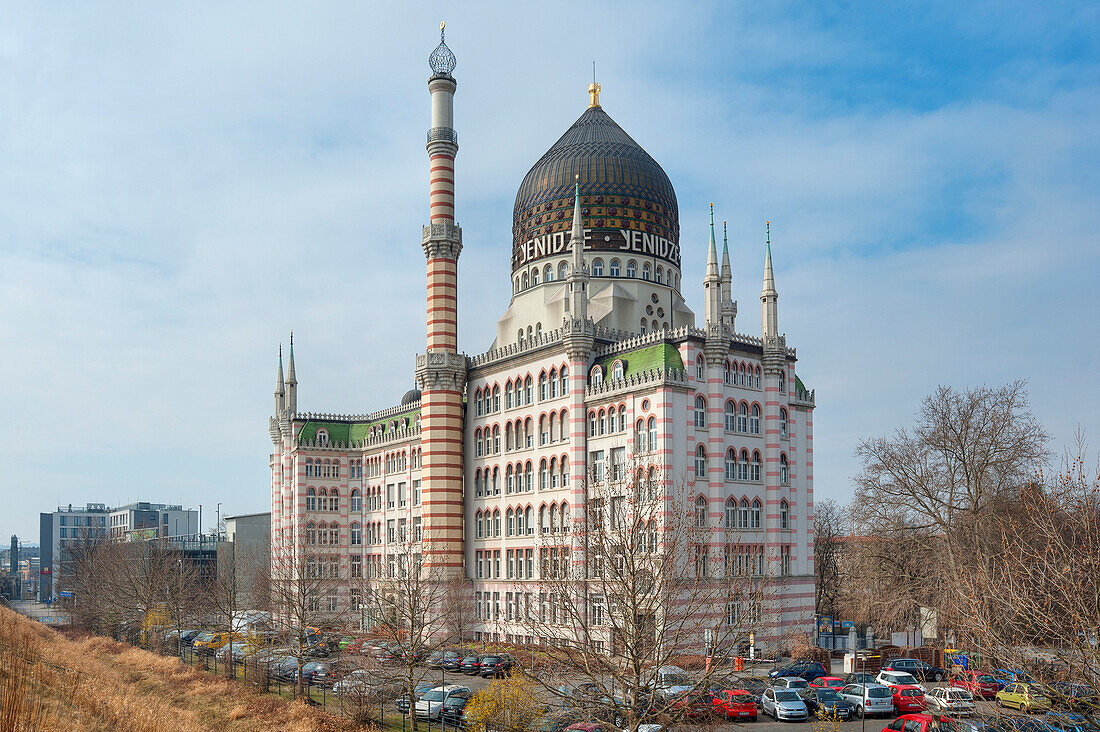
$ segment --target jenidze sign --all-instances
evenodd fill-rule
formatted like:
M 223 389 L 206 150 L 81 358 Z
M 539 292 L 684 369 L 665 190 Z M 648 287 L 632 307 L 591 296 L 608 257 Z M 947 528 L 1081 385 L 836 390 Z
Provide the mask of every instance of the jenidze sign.
M 677 242 L 659 235 L 631 229 L 594 229 L 584 229 L 586 251 L 596 251 L 617 252 L 626 255 L 632 254 L 664 260 L 680 267 L 680 250 Z M 530 239 L 513 249 L 513 270 L 544 258 L 558 256 L 571 252 L 569 231 L 561 231 Z

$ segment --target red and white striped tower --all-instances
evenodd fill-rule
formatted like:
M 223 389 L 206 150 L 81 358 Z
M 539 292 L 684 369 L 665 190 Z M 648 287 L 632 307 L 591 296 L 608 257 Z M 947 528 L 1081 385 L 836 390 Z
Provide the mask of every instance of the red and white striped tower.
M 455 57 L 443 40 L 443 28 L 441 24 L 441 42 L 429 58 L 433 74 L 428 83 L 431 96 L 431 126 L 427 135 L 427 148 L 430 164 L 430 224 L 422 228 L 422 243 L 427 261 L 427 351 L 417 356 L 416 377 L 422 390 L 421 413 L 423 532 L 423 557 L 425 566 L 458 576 L 463 573 L 463 392 L 467 374 L 465 356 L 457 352 L 457 261 L 462 248 L 460 228 L 454 223 L 454 160 L 458 149 L 457 135 L 453 127 L 453 97 L 457 85 L 451 74 L 455 65 Z

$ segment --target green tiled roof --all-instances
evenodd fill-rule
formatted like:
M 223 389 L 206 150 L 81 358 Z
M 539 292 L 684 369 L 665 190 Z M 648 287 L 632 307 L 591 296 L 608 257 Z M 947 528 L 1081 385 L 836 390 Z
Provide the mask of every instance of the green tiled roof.
M 684 365 L 679 351 L 673 344 L 661 343 L 633 351 L 608 356 L 597 360 L 595 365 L 599 365 L 603 368 L 605 378 L 609 378 L 611 365 L 618 359 L 622 359 L 624 363 L 624 377 L 628 378 L 632 375 L 656 369 L 671 369 L 684 370 Z
M 298 435 L 299 444 L 313 441 L 319 428 L 325 428 L 328 432 L 330 442 L 353 442 L 367 439 L 372 428 L 379 425 L 383 425 L 388 429 L 391 422 L 395 420 L 406 422 L 406 428 L 410 429 L 415 425 L 416 419 L 421 410 L 417 407 L 401 413 L 389 416 L 385 418 L 364 422 L 340 422 L 318 421 L 312 420 L 305 422 Z
M 796 373 L 795 377 L 796 383 L 796 387 L 799 392 L 807 392 L 809 391 L 805 386 L 801 380 Z

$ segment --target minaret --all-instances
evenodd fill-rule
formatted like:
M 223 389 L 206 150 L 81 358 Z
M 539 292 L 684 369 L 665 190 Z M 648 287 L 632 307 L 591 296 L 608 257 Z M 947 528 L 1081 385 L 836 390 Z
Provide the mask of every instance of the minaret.
M 296 380 L 293 340 L 293 333 L 291 330 L 290 337 L 288 369 L 285 384 L 285 408 L 289 417 L 292 418 L 297 414 L 296 407 L 297 402 L 296 398 L 298 381 Z
M 775 287 L 770 246 L 770 220 L 766 225 L 766 246 L 763 285 L 761 294 L 762 322 L 762 338 L 766 341 L 778 337 L 777 308 L 778 295 Z
M 282 358 L 282 345 L 280 342 L 278 353 L 278 367 L 276 388 L 274 393 L 275 401 L 274 417 L 277 419 L 282 419 L 285 409 L 285 399 L 284 378 Z
M 705 294 L 705 320 L 708 332 L 712 326 L 721 325 L 721 304 L 722 300 L 721 281 L 716 246 L 713 215 L 713 202 L 710 206 L 710 229 L 708 255 L 704 282 Z
M 416 377 L 422 391 L 421 406 L 423 557 L 425 566 L 449 576 L 461 576 L 463 569 L 463 468 L 464 418 L 463 395 L 467 375 L 465 356 L 457 352 L 457 261 L 462 248 L 461 231 L 454 218 L 454 161 L 458 149 L 457 135 L 453 127 L 453 102 L 456 83 L 451 74 L 457 61 L 443 39 L 444 27 L 441 23 L 441 40 L 428 59 L 433 73 L 428 82 L 431 99 L 431 126 L 427 134 L 427 150 L 429 158 L 429 224 L 422 229 L 422 244 L 427 262 L 427 350 L 416 357 Z
M 589 282 L 588 272 L 583 259 L 584 239 L 584 233 L 579 192 L 579 175 L 575 183 L 575 201 L 572 226 L 570 237 L 570 245 L 572 253 L 572 263 L 569 278 L 569 285 L 570 297 L 567 303 L 571 317 L 582 321 L 587 320 L 587 303 L 588 297 L 587 290 Z
M 737 308 L 736 304 L 732 298 L 732 273 L 728 245 L 727 223 L 723 221 L 723 255 L 721 271 L 722 315 L 722 323 L 732 335 L 734 331 L 734 324 Z

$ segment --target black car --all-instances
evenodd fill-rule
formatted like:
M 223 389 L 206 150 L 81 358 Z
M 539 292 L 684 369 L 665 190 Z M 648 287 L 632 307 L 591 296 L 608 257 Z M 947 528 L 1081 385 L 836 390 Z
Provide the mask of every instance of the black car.
M 445 700 L 443 704 L 442 715 L 442 722 L 444 726 L 449 726 L 457 729 L 463 725 L 463 713 L 470 699 L 470 696 L 452 695 Z
M 301 673 L 306 685 L 325 686 L 331 684 L 333 680 L 332 676 L 332 672 L 329 664 L 317 661 L 313 661 L 302 665 Z
M 909 673 L 921 681 L 928 681 L 937 682 L 947 679 L 949 674 L 945 669 L 933 666 L 919 659 L 909 658 L 896 658 L 881 666 L 881 670 L 889 670 Z
M 868 673 L 860 672 L 858 673 L 850 673 L 845 676 L 843 680 L 845 685 L 858 684 L 862 685 L 869 684 L 873 684 L 877 683 L 877 675 L 873 673 Z
M 797 691 L 811 714 L 820 718 L 835 716 L 845 722 L 853 716 L 854 710 L 851 704 L 843 699 L 836 690 L 827 687 L 823 688 L 811 687 Z
M 478 655 L 467 655 L 462 660 L 459 670 L 464 673 L 476 675 L 480 673 L 480 662 L 482 657 Z
M 463 661 L 466 655 L 463 651 L 445 651 L 439 665 L 439 668 L 450 671 L 455 671 L 460 670 Z
M 1052 701 L 1059 706 L 1077 712 L 1096 712 L 1100 707 L 1100 696 L 1095 688 L 1087 684 L 1068 682 L 1056 682 L 1050 685 L 1050 696 Z
M 809 682 L 821 676 L 825 676 L 829 675 L 828 670 L 819 662 L 807 662 L 797 662 L 785 665 L 774 670 L 769 673 L 769 677 L 773 679 L 781 677 L 797 677 L 802 678 Z
M 483 677 L 498 677 L 502 678 L 510 672 L 514 664 L 513 659 L 507 654 L 499 654 L 481 657 L 480 663 L 479 674 Z

